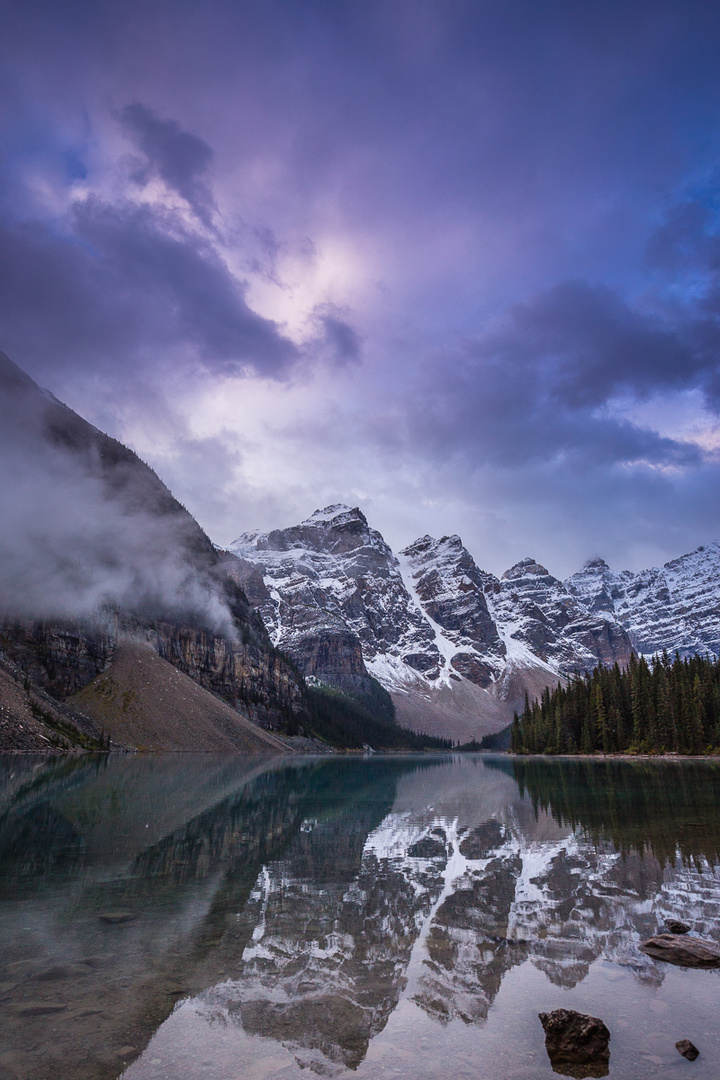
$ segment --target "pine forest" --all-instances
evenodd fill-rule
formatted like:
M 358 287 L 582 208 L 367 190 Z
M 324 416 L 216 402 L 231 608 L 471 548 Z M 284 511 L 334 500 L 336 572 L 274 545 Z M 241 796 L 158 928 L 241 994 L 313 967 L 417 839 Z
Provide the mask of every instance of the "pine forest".
M 540 700 L 530 703 L 527 698 L 522 715 L 516 715 L 511 728 L 511 751 L 518 754 L 663 753 L 696 754 L 720 753 L 720 659 L 696 655 L 685 659 L 665 653 L 650 660 L 633 656 L 627 668 L 599 666 L 590 674 L 573 678 L 567 685 L 545 690 Z

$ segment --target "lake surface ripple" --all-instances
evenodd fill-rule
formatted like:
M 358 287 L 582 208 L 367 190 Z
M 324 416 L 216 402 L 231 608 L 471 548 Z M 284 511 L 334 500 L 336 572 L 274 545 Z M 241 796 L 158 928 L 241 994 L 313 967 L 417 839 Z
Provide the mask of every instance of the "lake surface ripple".
M 563 1007 L 599 1015 L 611 1029 L 610 1077 L 720 1077 L 720 971 L 690 971 L 651 960 L 638 947 L 670 917 L 689 922 L 696 934 L 720 942 L 720 763 L 567 761 L 475 756 L 259 759 L 180 755 L 61 759 L 0 758 L 0 1080 L 293 1080 L 298 1077 L 534 1079 L 553 1077 L 537 1013 Z M 691 1038 L 702 1054 L 692 1067 L 674 1049 L 681 1038 Z

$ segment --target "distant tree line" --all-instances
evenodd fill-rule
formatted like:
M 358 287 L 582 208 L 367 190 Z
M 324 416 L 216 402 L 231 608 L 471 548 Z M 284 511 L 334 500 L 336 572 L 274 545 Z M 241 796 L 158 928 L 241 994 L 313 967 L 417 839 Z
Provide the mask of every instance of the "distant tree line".
M 452 740 L 417 733 L 403 728 L 397 725 L 394 706 L 388 692 L 375 682 L 375 693 L 365 694 L 361 700 L 325 684 L 309 686 L 307 690 L 310 709 L 310 733 L 338 748 L 346 749 L 401 750 L 419 751 L 424 750 L 449 751 L 452 747 Z
M 525 707 L 521 715 L 516 714 L 511 727 L 511 751 L 520 754 L 631 753 L 720 753 L 720 659 L 696 655 L 685 659 L 663 653 L 650 661 L 633 655 L 626 669 L 598 666 L 592 673 L 574 678 L 565 686 L 545 690 L 540 699 L 531 704 L 526 696 Z

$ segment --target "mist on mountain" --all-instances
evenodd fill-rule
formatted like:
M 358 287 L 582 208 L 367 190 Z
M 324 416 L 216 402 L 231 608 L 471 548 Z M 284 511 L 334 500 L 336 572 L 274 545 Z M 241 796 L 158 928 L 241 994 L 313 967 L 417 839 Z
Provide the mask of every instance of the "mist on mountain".
M 115 609 L 145 618 L 189 622 L 230 637 L 236 636 L 227 584 L 218 568 L 218 558 L 208 537 L 153 472 L 133 452 L 96 429 L 32 381 L 5 355 L 0 353 L 0 452 L 3 463 L 0 481 L 0 606 L 6 615 L 34 619 L 93 618 Z

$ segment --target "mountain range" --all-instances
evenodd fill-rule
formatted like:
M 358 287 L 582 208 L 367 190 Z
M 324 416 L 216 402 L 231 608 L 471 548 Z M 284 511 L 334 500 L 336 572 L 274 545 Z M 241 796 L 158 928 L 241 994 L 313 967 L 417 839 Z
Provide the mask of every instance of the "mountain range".
M 242 533 L 227 551 L 217 547 L 156 475 L 135 453 L 89 424 L 0 354 L 0 454 L 4 463 L 0 523 L 0 749 L 34 750 L 106 743 L 155 749 L 278 750 L 277 736 L 331 733 L 336 744 L 362 747 L 370 730 L 377 745 L 395 746 L 394 726 L 463 742 L 503 729 L 526 697 L 599 664 L 627 663 L 633 651 L 720 652 L 720 543 L 710 544 L 654 570 L 616 572 L 598 558 L 563 582 L 531 558 L 522 559 L 499 577 L 481 569 L 458 536 L 422 537 L 396 554 L 356 506 L 331 505 L 288 529 Z M 198 715 L 214 718 L 198 726 Z
M 246 531 L 228 549 L 238 560 L 233 573 L 260 614 L 275 645 L 293 658 L 307 677 L 362 691 L 372 676 L 392 695 L 400 722 L 414 729 L 445 734 L 463 742 L 504 727 L 527 694 L 537 697 L 544 688 L 601 664 L 627 663 L 633 650 L 645 654 L 679 650 L 682 655 L 720 650 L 720 544 L 712 543 L 654 570 L 614 572 L 602 559 L 592 559 L 577 573 L 562 582 L 532 558 L 523 559 L 498 577 L 479 567 L 458 536 L 422 537 L 395 554 L 358 508 L 339 504 L 320 509 L 298 525 L 267 533 Z

